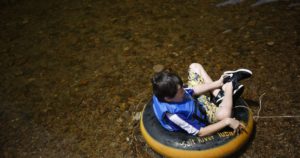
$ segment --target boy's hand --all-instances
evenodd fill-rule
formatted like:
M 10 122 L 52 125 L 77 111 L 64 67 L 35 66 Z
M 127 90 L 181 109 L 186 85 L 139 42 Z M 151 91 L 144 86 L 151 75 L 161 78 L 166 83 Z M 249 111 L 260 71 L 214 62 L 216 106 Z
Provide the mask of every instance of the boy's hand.
M 229 123 L 229 127 L 231 127 L 234 131 L 235 134 L 239 134 L 243 131 L 247 132 L 246 131 L 245 128 L 246 128 L 244 124 L 243 124 L 239 121 L 234 118 L 230 118 Z
M 233 86 L 232 82 L 229 82 L 225 83 L 222 87 L 222 88 L 225 92 L 228 91 L 232 91 L 233 90 Z
M 220 84 L 220 86 L 223 86 L 224 84 L 224 80 L 223 82 L 224 78 L 224 74 L 223 76 L 222 74 L 218 81 Z

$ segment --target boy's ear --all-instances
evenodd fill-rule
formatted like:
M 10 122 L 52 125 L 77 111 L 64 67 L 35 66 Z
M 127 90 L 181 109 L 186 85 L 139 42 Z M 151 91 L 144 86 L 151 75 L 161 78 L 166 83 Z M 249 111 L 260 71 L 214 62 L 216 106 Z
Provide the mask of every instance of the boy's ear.
M 172 100 L 172 98 L 166 97 L 164 97 L 164 100 L 168 102 L 171 102 Z

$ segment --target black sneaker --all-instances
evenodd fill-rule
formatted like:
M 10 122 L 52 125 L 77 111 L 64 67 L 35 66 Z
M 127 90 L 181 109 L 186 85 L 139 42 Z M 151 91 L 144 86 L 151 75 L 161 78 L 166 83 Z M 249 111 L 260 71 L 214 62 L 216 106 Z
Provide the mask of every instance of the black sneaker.
M 217 95 L 218 96 L 213 96 L 211 101 L 215 104 L 218 105 L 222 102 L 224 95 L 224 91 L 221 89 Z
M 244 90 L 244 85 L 243 85 L 239 83 L 235 80 L 233 82 L 233 98 L 234 100 L 240 97 L 242 94 Z M 218 96 L 212 97 L 212 100 L 211 100 L 214 104 L 219 105 L 222 101 L 224 97 L 224 92 L 223 90 L 219 90 L 221 91 L 216 95 Z
M 224 84 L 228 82 L 232 82 L 230 81 L 234 80 L 234 78 L 236 78 L 233 74 L 222 74 L 224 75 L 223 78 L 223 82 Z M 236 80 L 237 79 L 235 79 L 235 80 Z
M 223 82 L 226 83 L 231 81 L 235 78 L 237 81 L 241 81 L 240 80 L 248 78 L 252 76 L 252 72 L 250 70 L 246 69 L 237 69 L 239 70 L 231 71 L 227 71 L 223 73 L 224 77 L 224 78 Z
M 240 97 L 242 94 L 244 90 L 244 85 L 241 84 L 236 81 L 233 81 L 233 98 L 234 100 Z

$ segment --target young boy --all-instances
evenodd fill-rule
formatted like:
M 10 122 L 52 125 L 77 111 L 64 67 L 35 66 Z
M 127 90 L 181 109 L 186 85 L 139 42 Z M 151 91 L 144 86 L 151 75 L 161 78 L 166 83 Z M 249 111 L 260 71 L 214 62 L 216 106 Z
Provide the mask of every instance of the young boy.
M 232 115 L 233 99 L 237 98 L 242 94 L 244 87 L 237 82 L 243 79 L 252 76 L 252 71 L 245 69 L 241 69 L 234 71 L 226 71 L 217 81 L 213 81 L 201 65 L 197 63 L 194 63 L 189 66 L 188 88 L 183 88 L 183 83 L 180 77 L 174 73 L 167 71 L 162 71 L 155 74 L 152 80 L 153 92 L 153 106 L 155 114 L 162 126 L 169 131 L 178 131 L 183 130 L 190 134 L 201 136 L 199 137 L 210 135 L 218 131 L 227 126 L 231 127 L 235 133 L 239 133 L 245 126 L 236 119 L 231 117 Z M 210 92 L 213 96 L 213 104 L 208 96 L 202 95 L 206 92 Z M 196 101 L 193 96 L 198 96 Z

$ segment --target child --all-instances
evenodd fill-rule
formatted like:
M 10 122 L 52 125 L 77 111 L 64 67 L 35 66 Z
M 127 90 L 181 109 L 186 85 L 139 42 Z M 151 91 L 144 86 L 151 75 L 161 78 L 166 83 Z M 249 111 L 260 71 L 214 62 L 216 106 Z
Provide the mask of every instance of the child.
M 163 71 L 156 73 L 152 79 L 153 93 L 153 106 L 155 114 L 162 126 L 169 131 L 178 131 L 183 130 L 190 134 L 201 136 L 199 137 L 210 135 L 222 129 L 227 126 L 231 127 L 235 133 L 238 133 L 246 127 L 235 118 L 231 118 L 232 115 L 233 99 L 237 98 L 243 93 L 244 86 L 238 83 L 238 81 L 251 76 L 252 72 L 246 69 L 241 69 L 234 71 L 226 71 L 217 81 L 213 81 L 201 65 L 197 63 L 194 63 L 189 66 L 188 88 L 183 88 L 183 83 L 180 77 L 174 73 L 167 71 Z M 209 97 L 202 95 L 206 92 L 210 92 L 213 96 L 213 102 L 210 101 Z M 199 96 L 196 101 L 192 96 Z

